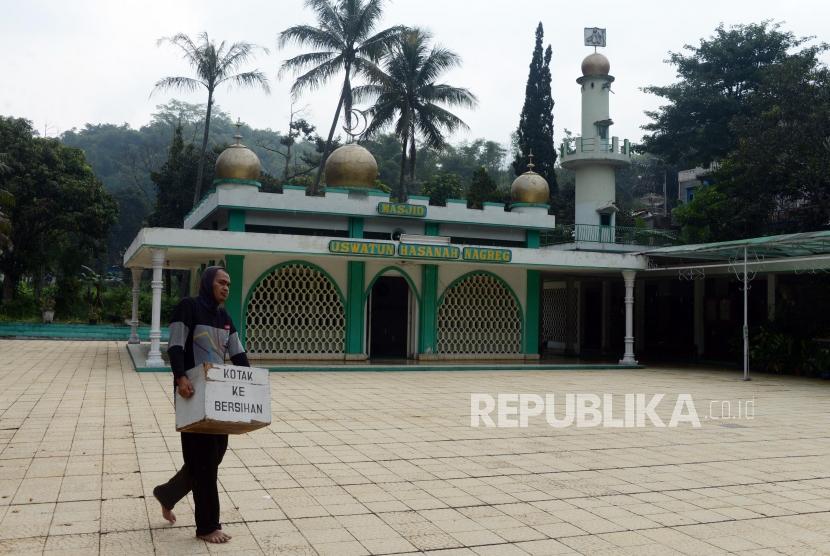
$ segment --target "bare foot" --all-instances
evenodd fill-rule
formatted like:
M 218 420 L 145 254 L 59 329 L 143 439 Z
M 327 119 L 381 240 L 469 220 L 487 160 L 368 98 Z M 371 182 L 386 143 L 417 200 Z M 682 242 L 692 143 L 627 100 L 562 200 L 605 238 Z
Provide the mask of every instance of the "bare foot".
M 207 542 L 212 543 L 224 543 L 228 542 L 231 538 L 231 536 L 225 533 L 220 529 L 218 529 L 206 535 L 197 535 L 197 537 Z
M 164 519 L 168 521 L 171 525 L 176 523 L 176 517 L 172 510 L 168 509 L 163 506 L 162 507 L 162 515 Z
M 172 510 L 167 508 L 163 505 L 154 491 L 154 496 L 161 505 L 162 513 L 163 518 L 168 521 L 171 525 L 176 523 L 176 517 Z

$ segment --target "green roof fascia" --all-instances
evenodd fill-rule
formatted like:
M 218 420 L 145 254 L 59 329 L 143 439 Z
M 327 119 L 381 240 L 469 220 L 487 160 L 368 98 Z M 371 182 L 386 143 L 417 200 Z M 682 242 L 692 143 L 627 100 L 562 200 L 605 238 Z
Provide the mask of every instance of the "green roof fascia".
M 550 205 L 549 204 L 541 203 L 514 202 L 511 203 L 511 208 L 518 207 L 533 207 L 549 209 Z
M 214 188 L 220 185 L 225 184 L 249 185 L 257 187 L 258 189 L 261 188 L 261 184 L 259 181 L 246 179 L 236 178 L 219 178 L 213 180 L 212 184 Z

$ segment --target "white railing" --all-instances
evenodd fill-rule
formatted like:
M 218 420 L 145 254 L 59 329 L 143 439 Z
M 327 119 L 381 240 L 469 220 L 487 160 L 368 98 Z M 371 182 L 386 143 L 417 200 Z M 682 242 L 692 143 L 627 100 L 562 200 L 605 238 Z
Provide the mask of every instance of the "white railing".
M 569 141 L 563 142 L 560 153 L 562 159 L 570 155 L 581 153 L 590 153 L 599 152 L 604 153 L 619 154 L 627 156 L 631 155 L 631 143 L 626 138 L 621 144 L 618 137 L 613 137 L 610 139 L 576 137 Z

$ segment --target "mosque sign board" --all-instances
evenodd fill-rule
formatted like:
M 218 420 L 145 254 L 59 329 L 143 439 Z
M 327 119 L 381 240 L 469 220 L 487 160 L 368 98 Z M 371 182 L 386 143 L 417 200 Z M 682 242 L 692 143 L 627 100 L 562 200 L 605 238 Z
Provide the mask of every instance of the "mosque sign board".
M 445 244 L 428 244 L 402 243 L 376 242 L 353 240 L 331 240 L 328 245 L 329 252 L 333 254 L 410 259 L 443 260 L 460 260 L 472 262 L 503 264 L 512 262 L 512 250 L 500 248 L 472 246 L 466 246 L 462 249 L 457 246 Z
M 380 202 L 377 206 L 377 214 L 384 216 L 413 217 L 418 218 L 422 218 L 426 216 L 427 208 L 425 205 L 421 205 L 402 203 Z
M 176 390 L 175 399 L 176 421 L 176 430 L 182 432 L 221 434 L 237 434 L 244 433 L 268 426 L 271 422 L 271 396 L 268 369 L 261 368 L 205 363 L 187 371 L 187 375 L 193 385 L 194 393 L 190 398 L 183 398 Z

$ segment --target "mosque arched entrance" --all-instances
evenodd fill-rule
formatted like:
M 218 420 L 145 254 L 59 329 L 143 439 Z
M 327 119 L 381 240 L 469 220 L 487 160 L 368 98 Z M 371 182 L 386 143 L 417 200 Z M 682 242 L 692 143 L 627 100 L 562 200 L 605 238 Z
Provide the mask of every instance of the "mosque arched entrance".
M 367 298 L 367 353 L 371 359 L 393 359 L 413 357 L 416 350 L 416 326 L 415 319 L 417 300 L 409 281 L 400 274 L 386 274 L 376 278 L 370 287 Z

